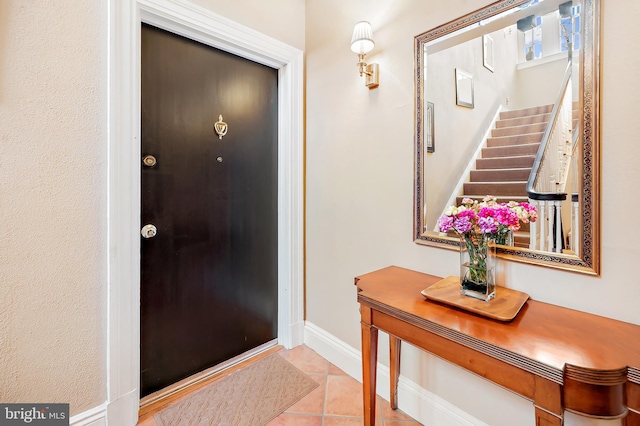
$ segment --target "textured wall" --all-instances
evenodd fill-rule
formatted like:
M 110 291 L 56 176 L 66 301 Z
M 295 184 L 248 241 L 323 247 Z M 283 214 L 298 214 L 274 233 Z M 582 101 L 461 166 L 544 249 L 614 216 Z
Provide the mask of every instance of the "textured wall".
M 359 316 L 352 277 L 393 264 L 443 276 L 457 273 L 458 253 L 417 245 L 412 242 L 413 218 L 413 36 L 493 1 L 454 0 L 446 2 L 414 0 L 308 0 L 306 7 L 307 208 L 306 235 L 307 319 L 352 346 L 360 347 Z M 627 0 L 619 2 L 603 1 L 602 158 L 602 274 L 599 278 L 510 262 L 503 263 L 508 286 L 528 293 L 535 299 L 640 324 L 640 311 L 637 307 L 640 287 L 633 277 L 640 252 L 635 234 L 636 223 L 634 214 L 640 207 L 633 185 L 640 180 L 640 169 L 636 164 L 640 154 L 640 121 L 634 108 L 640 88 L 640 80 L 628 77 L 640 72 L 640 56 L 631 54 L 640 35 L 640 27 L 633 22 L 640 12 L 640 2 Z M 435 358 L 418 353 L 407 346 L 403 354 L 403 374 L 422 386 L 492 426 L 533 425 L 533 407 L 529 402 Z M 354 23 L 363 19 L 371 20 L 377 47 L 366 58 L 381 65 L 380 88 L 369 92 L 356 70 L 356 56 L 348 47 Z M 568 415 L 567 425 L 600 423 Z M 496 400 L 501 400 L 500 410 L 491 409 Z
M 106 28 L 106 2 L 75 0 L 48 2 L 1 0 L 0 5 L 0 402 L 70 402 L 73 415 L 103 403 L 106 397 L 105 313 L 106 287 Z
M 208 9 L 215 13 L 226 17 L 240 24 L 251 28 L 301 50 L 305 48 L 305 22 L 304 18 L 305 0 L 273 0 L 267 1 L 245 0 L 190 0 L 195 4 Z

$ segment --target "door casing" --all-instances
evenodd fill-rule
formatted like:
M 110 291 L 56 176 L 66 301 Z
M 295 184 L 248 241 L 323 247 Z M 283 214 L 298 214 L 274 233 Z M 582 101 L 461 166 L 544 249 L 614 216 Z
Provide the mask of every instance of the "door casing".
M 108 105 L 108 197 L 107 398 L 105 405 L 107 424 L 136 424 L 139 403 L 140 236 L 140 157 L 140 24 L 144 22 L 274 68 L 278 69 L 278 165 L 278 268 L 280 272 L 278 280 L 278 343 L 289 349 L 303 343 L 303 117 L 303 52 L 191 3 L 181 0 L 109 0 Z

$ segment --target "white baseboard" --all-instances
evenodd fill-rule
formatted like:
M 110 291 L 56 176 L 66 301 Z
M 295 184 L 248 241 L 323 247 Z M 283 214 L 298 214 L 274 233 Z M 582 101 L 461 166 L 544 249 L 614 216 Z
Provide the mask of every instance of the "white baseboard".
M 106 426 L 106 403 L 99 406 L 86 411 L 77 415 L 71 417 L 69 422 L 70 426 Z
M 290 349 L 296 346 L 298 346 L 304 343 L 305 327 L 304 321 L 300 321 L 290 325 L 290 329 L 289 338 L 287 342 L 277 342 L 284 345 L 286 349 Z
M 137 389 L 126 394 L 117 400 L 108 403 L 106 402 L 101 405 L 71 417 L 70 422 L 70 426 L 114 426 L 133 426 L 137 424 L 138 419 L 139 399 Z
M 120 426 L 137 425 L 138 417 L 140 399 L 137 388 L 108 403 L 106 415 L 107 425 L 112 426 Z
M 399 380 L 398 393 L 399 409 L 425 425 L 454 426 L 489 426 L 431 392 L 421 387 L 414 382 L 401 375 Z M 357 350 L 324 330 L 307 321 L 305 325 L 305 344 L 358 381 L 362 381 L 361 352 Z M 377 371 L 377 393 L 385 400 L 389 401 L 390 371 L 387 366 L 378 364 Z

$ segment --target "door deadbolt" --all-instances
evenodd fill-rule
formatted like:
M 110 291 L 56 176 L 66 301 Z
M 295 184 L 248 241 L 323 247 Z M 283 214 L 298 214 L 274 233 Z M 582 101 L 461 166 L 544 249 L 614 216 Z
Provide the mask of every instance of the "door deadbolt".
M 147 239 L 155 237 L 157 233 L 157 228 L 152 224 L 147 224 L 142 227 L 141 231 L 141 235 L 145 238 Z
M 148 167 L 152 167 L 156 165 L 157 160 L 156 159 L 153 155 L 147 155 L 143 157 L 143 164 Z

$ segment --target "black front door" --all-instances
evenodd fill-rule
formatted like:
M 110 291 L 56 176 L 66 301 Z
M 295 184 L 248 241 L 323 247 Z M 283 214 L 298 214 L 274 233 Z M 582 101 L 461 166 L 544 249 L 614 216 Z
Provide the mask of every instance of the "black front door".
M 277 333 L 277 70 L 247 60 L 148 25 L 142 25 L 141 97 L 142 115 L 142 224 L 155 226 L 156 231 L 141 237 L 141 396 L 145 396 L 180 380 L 275 339 Z M 221 140 L 213 129 L 220 116 L 227 125 L 227 133 Z

